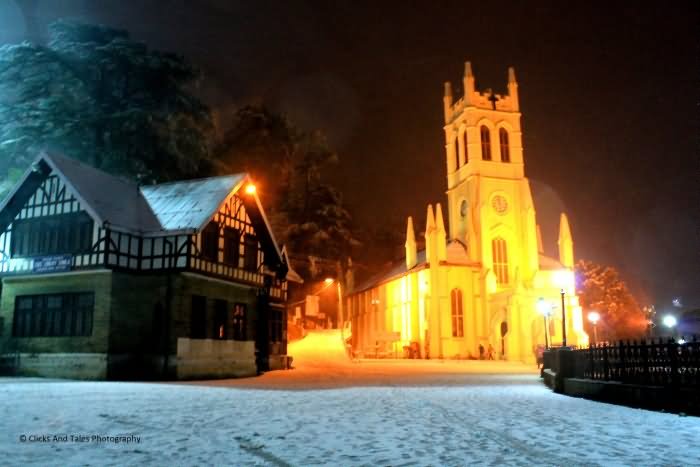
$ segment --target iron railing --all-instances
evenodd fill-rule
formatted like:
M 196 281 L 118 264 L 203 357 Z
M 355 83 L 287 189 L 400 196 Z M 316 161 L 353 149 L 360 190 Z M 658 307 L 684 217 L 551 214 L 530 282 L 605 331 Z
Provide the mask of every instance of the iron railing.
M 585 349 L 574 350 L 575 377 L 597 380 L 612 381 L 630 384 L 683 387 L 700 387 L 700 342 L 694 337 L 689 341 L 665 339 L 646 341 L 620 341 L 616 344 L 595 345 Z

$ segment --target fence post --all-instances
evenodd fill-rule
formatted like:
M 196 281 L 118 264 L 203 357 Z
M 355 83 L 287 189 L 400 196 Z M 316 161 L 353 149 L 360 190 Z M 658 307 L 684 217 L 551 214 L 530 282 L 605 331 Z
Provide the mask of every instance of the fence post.
M 604 344 L 602 349 L 603 351 L 603 379 L 607 381 L 608 379 L 609 381 L 609 375 L 608 354 L 608 345 Z
M 671 385 L 674 390 L 678 388 L 679 384 L 679 378 L 678 351 L 678 345 L 673 339 L 669 339 L 668 346 L 668 351 L 670 360 L 671 378 Z

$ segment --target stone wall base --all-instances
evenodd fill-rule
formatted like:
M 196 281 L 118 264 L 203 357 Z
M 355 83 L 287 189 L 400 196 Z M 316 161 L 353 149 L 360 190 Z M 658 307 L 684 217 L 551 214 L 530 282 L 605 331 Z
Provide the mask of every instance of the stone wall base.
M 94 380 L 103 380 L 107 378 L 108 356 L 102 353 L 17 353 L 0 355 L 0 371 L 4 374 L 22 376 L 34 376 L 54 378 L 60 378 Z

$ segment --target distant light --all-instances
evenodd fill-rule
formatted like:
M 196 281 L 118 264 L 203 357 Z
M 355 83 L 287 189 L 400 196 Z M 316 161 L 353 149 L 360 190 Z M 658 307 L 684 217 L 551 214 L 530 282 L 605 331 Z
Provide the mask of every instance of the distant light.
M 677 297 L 679 298 L 674 298 L 672 301 L 673 306 L 678 308 L 682 308 L 682 302 L 681 298 Z
M 552 306 L 543 298 L 539 298 L 536 305 L 537 309 L 537 311 L 541 314 L 545 316 L 549 316 L 551 314 Z
M 588 315 L 588 320 L 595 325 L 600 319 L 600 315 L 599 313 L 595 311 L 591 311 Z
M 671 328 L 677 325 L 677 319 L 672 315 L 665 315 L 663 319 L 663 323 L 666 327 Z
M 328 285 L 332 284 L 334 281 L 334 279 L 332 278 L 325 278 L 324 281 L 325 284 Z
M 563 290 L 573 285 L 573 281 L 574 283 L 572 272 L 569 270 L 564 269 L 562 270 L 558 270 L 554 272 L 552 277 L 554 285 Z
M 248 194 L 255 194 L 256 192 L 256 187 L 254 184 L 250 183 L 246 186 L 245 191 Z
M 685 344 L 686 342 L 686 340 L 682 338 L 681 338 L 677 340 L 677 343 L 681 345 Z

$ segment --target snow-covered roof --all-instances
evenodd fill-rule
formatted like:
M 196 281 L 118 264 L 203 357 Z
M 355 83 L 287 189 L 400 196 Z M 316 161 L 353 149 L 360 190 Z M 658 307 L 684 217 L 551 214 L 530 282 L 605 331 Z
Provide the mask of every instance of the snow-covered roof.
M 201 230 L 231 192 L 235 191 L 242 183 L 247 176 L 243 173 L 231 175 L 176 182 L 141 187 L 141 192 L 158 220 L 162 230 Z

